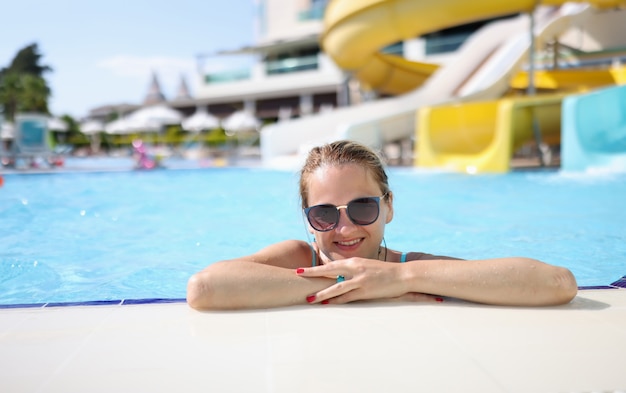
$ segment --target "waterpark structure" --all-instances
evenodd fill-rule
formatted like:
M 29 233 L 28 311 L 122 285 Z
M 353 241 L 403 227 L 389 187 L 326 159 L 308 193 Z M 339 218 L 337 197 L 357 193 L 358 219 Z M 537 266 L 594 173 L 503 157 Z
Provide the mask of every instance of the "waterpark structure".
M 432 2 L 404 0 L 376 0 L 358 1 L 335 0 L 329 3 L 325 12 L 321 46 L 339 67 L 367 88 L 391 97 L 265 126 L 261 134 L 261 149 L 264 165 L 272 167 L 296 166 L 311 146 L 332 140 L 348 138 L 379 148 L 388 143 L 408 138 L 414 140 L 415 166 L 473 173 L 509 171 L 511 158 L 517 149 L 529 145 L 537 147 L 543 162 L 549 159 L 549 149 L 560 146 L 567 127 L 575 127 L 570 113 L 573 104 L 564 105 L 570 96 L 579 96 L 626 83 L 626 69 L 620 62 L 626 55 L 626 0 L 594 0 L 582 2 L 516 0 L 504 2 L 493 0 L 470 2 L 447 0 Z M 438 30 L 487 19 L 495 20 L 477 31 L 457 50 L 454 60 L 444 65 L 415 62 L 380 50 L 396 42 Z M 618 144 L 607 151 L 609 155 L 626 156 L 626 148 Z M 623 126 L 622 111 L 614 115 L 616 130 Z M 579 150 L 586 151 L 586 141 L 594 137 L 581 137 Z M 603 135 L 611 135 L 613 129 L 603 129 Z M 588 126 L 584 132 L 595 132 Z M 563 142 L 563 150 L 571 145 Z M 589 111 L 589 117 L 598 112 Z

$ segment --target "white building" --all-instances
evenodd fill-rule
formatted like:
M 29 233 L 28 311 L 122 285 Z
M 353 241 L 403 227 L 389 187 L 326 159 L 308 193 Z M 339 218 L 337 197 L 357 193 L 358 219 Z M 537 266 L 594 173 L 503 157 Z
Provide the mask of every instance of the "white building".
M 192 106 L 205 106 L 213 114 L 222 118 L 237 110 L 245 109 L 268 123 L 282 118 L 297 117 L 317 112 L 326 108 L 337 106 L 337 98 L 342 82 L 342 72 L 319 50 L 318 37 L 322 29 L 322 19 L 326 1 L 310 0 L 256 0 L 257 43 L 253 46 L 233 49 L 216 54 L 208 54 L 198 58 L 200 72 L 195 83 L 193 100 L 175 100 L 170 104 L 183 110 Z
M 209 112 L 222 119 L 237 110 L 248 110 L 265 123 L 269 123 L 288 118 L 296 118 L 373 98 L 375 94 L 361 91 L 357 83 L 349 83 L 349 76 L 337 67 L 330 58 L 320 50 L 319 39 L 323 29 L 323 16 L 328 0 L 252 0 L 256 8 L 257 41 L 255 45 L 201 56 L 197 59 L 200 72 L 194 84 L 195 97 L 187 100 L 180 99 L 171 101 L 170 105 L 190 114 L 196 106 L 208 107 Z M 426 60 L 440 63 L 446 61 L 446 54 L 454 51 L 480 24 L 474 24 L 395 44 L 386 49 L 391 52 L 401 53 L 407 58 L 414 60 Z
M 328 0 L 251 0 L 251 5 L 255 7 L 256 42 L 249 47 L 235 48 L 217 53 L 209 53 L 198 56 L 198 74 L 189 79 L 194 95 L 189 97 L 185 79 L 182 80 L 178 95 L 166 101 L 168 105 L 190 116 L 199 107 L 222 119 L 239 110 L 247 110 L 265 124 L 327 111 L 340 106 L 352 105 L 376 98 L 376 93 L 362 90 L 356 80 L 350 80 L 349 75 L 339 69 L 329 57 L 321 51 L 319 41 L 323 28 L 323 18 Z M 444 63 L 468 36 L 482 24 L 478 23 L 435 33 L 403 42 L 398 42 L 386 48 L 386 52 L 399 54 L 410 60 Z M 89 117 L 104 121 L 110 118 L 113 111 L 122 116 L 142 105 L 109 105 L 92 110 Z M 143 105 L 158 95 L 162 96 L 156 74 L 153 77 Z M 183 90 L 188 94 L 179 94 Z

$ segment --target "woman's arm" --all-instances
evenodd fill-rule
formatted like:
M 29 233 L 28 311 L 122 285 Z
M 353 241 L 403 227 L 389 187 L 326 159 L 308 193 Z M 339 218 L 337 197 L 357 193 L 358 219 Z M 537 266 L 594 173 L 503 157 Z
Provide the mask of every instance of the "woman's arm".
M 311 266 L 311 251 L 306 243 L 294 240 L 282 242 L 268 247 L 248 257 L 214 263 L 190 278 L 187 287 L 187 302 L 192 308 L 200 310 L 217 310 L 278 307 L 291 305 L 306 304 L 306 297 L 335 283 L 332 279 L 320 277 L 311 278 L 295 276 L 294 269 L 304 266 Z
M 542 306 L 564 304 L 570 302 L 577 294 L 577 283 L 572 273 L 567 269 L 547 264 L 530 258 L 513 257 L 495 259 L 468 261 L 449 260 L 429 261 L 407 264 L 402 273 L 402 281 L 406 283 L 409 293 L 416 289 L 424 292 L 453 297 L 480 303 L 499 305 Z
M 305 269 L 301 276 L 309 277 L 342 275 L 346 277 L 346 281 L 316 293 L 316 302 L 327 300 L 331 303 L 342 303 L 360 300 L 382 298 L 396 298 L 411 293 L 424 293 L 441 296 L 452 297 L 480 303 L 500 305 L 534 306 L 563 304 L 571 301 L 577 292 L 576 280 L 570 271 L 564 268 L 550 265 L 528 258 L 505 258 L 469 261 L 453 260 L 421 260 L 403 264 L 389 263 L 353 258 L 318 267 Z

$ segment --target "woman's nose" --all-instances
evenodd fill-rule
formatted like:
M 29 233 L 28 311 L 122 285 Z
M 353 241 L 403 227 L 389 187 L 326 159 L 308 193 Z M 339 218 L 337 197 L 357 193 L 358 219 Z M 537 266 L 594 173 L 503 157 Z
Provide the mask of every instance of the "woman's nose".
M 346 208 L 341 208 L 343 209 L 339 209 L 339 220 L 335 230 L 339 231 L 343 228 L 350 228 L 354 226 L 355 225 L 349 217 Z

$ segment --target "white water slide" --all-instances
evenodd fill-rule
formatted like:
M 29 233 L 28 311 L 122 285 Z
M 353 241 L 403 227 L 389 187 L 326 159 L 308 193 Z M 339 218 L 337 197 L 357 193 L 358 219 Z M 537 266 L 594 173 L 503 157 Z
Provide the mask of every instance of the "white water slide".
M 261 152 L 264 167 L 292 169 L 300 166 L 308 150 L 315 145 L 341 139 L 351 139 L 379 149 L 386 143 L 413 137 L 416 130 L 416 110 L 423 106 L 460 101 L 491 99 L 499 98 L 507 91 L 511 77 L 518 72 L 527 60 L 530 44 L 530 15 L 522 14 L 514 18 L 493 22 L 474 33 L 459 49 L 454 60 L 436 71 L 421 87 L 407 94 L 375 101 L 269 125 L 261 130 Z M 589 5 L 567 3 L 563 6 L 549 7 L 538 7 L 535 12 L 535 37 L 551 40 L 576 24 L 590 9 Z M 472 7 L 478 7 L 479 2 L 472 2 Z M 422 14 L 416 19 L 428 17 Z

